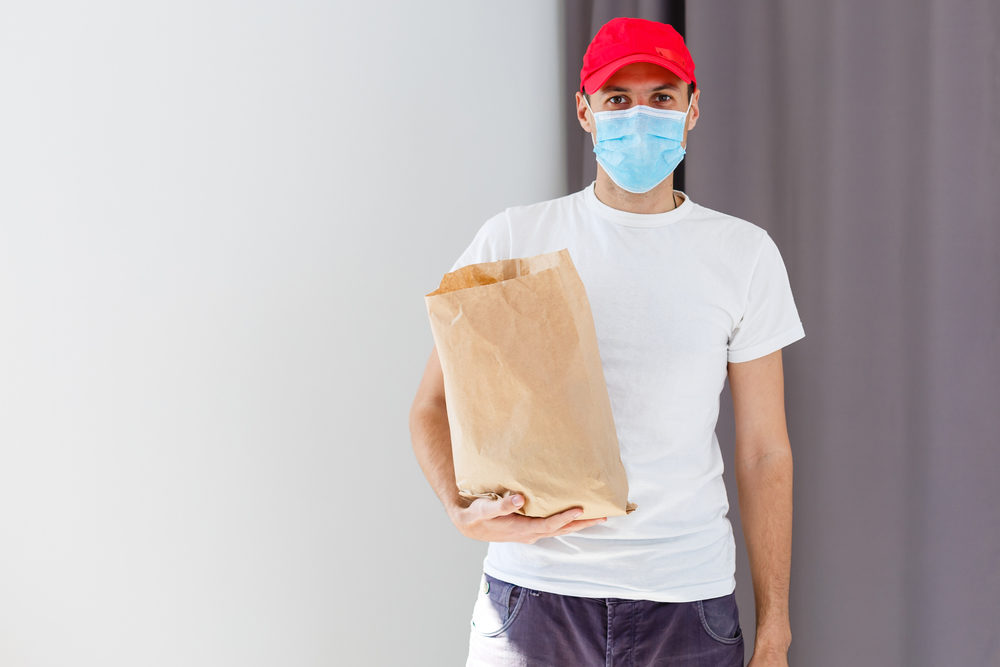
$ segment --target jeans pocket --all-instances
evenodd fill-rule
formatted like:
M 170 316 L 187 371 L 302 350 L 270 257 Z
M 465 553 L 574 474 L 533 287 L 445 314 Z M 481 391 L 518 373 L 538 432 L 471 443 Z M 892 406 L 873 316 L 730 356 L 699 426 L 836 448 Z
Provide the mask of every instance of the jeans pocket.
M 706 633 L 716 641 L 727 644 L 735 644 L 742 640 L 742 630 L 740 624 L 735 592 L 724 596 L 697 601 L 696 605 L 702 626 Z
M 472 615 L 471 624 L 472 629 L 481 635 L 489 637 L 496 636 L 508 629 L 518 616 L 528 596 L 526 589 L 511 583 L 502 581 L 484 573 L 480 581 L 480 585 Z

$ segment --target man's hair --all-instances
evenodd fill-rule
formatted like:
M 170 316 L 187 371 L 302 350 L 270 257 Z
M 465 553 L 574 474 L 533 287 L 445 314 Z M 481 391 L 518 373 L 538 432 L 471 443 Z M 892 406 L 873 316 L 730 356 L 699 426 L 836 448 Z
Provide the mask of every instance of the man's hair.
M 695 83 L 688 83 L 687 86 L 689 101 L 695 90 Z M 583 93 L 589 104 L 591 100 L 590 95 L 585 92 Z

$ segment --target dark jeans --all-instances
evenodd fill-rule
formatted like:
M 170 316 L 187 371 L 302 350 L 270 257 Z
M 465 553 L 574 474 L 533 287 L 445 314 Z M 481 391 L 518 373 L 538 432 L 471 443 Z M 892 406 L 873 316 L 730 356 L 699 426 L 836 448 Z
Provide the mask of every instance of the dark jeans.
M 561 595 L 529 589 L 500 580 L 483 572 L 471 620 L 467 667 L 519 667 L 635 667 L 658 666 L 681 667 L 744 667 L 744 642 L 734 593 L 704 600 L 672 603 L 614 598 L 593 598 Z

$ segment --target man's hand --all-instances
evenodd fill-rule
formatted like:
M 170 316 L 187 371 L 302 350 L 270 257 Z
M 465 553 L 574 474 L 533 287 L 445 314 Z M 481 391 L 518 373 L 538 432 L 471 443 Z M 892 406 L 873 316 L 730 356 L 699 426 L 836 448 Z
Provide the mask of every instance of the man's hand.
M 549 517 L 531 517 L 515 514 L 516 510 L 523 504 L 523 498 L 519 494 L 496 500 L 485 498 L 477 498 L 466 507 L 454 509 L 450 518 L 464 536 L 479 540 L 494 542 L 519 542 L 531 544 L 541 538 L 567 534 L 605 521 L 607 517 L 600 517 L 578 521 L 574 519 L 583 512 L 582 508 L 573 508 Z

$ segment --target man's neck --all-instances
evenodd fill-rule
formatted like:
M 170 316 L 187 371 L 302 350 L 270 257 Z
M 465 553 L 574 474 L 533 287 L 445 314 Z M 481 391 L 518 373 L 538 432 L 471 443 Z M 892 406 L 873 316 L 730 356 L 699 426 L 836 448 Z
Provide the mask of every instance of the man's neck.
M 673 173 L 650 191 L 643 193 L 631 193 L 617 186 L 603 170 L 598 166 L 595 188 L 595 194 L 601 202 L 613 208 L 633 213 L 650 214 L 667 212 L 677 207 L 683 200 L 683 196 L 674 194 L 673 185 Z

